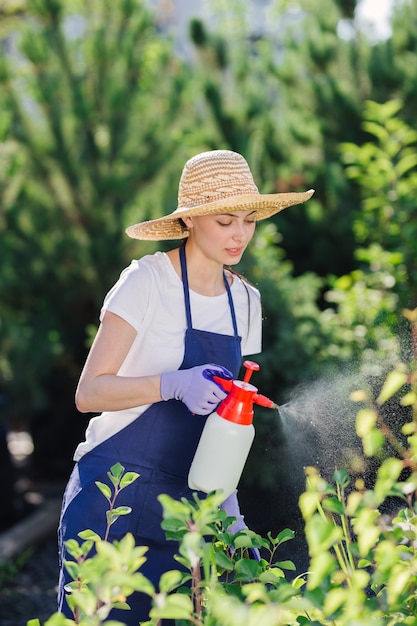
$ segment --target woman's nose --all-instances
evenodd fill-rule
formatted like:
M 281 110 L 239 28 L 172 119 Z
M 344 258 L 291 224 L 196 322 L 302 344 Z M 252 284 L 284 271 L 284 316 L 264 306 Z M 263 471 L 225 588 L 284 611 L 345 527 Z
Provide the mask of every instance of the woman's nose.
M 235 240 L 240 242 L 245 240 L 246 236 L 246 231 L 244 225 L 239 223 L 240 222 L 236 222 L 235 227 L 234 234 L 233 232 L 233 237 Z

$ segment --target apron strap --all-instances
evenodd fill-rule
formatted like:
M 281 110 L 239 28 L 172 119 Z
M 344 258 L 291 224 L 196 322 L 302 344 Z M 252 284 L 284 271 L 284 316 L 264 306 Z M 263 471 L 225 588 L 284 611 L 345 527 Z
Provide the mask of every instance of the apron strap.
M 234 332 L 234 334 L 237 338 L 238 334 L 238 333 L 236 317 L 234 305 L 230 287 L 227 279 L 225 271 L 223 270 L 224 281 L 228 297 L 230 309 L 232 320 Z
M 188 329 L 192 329 L 192 322 L 190 300 L 187 269 L 185 249 L 185 243 L 183 243 L 179 250 L 184 297 L 186 314 L 187 326 Z M 234 305 L 230 287 L 224 269 L 223 272 L 224 281 L 228 298 L 234 332 L 234 336 L 238 337 L 238 333 L 236 317 Z
M 188 275 L 186 262 L 185 247 L 185 241 L 180 248 L 180 258 L 182 279 L 184 295 L 185 307 L 187 323 L 187 328 L 192 330 L 192 321 L 191 314 L 190 299 L 188 281 Z

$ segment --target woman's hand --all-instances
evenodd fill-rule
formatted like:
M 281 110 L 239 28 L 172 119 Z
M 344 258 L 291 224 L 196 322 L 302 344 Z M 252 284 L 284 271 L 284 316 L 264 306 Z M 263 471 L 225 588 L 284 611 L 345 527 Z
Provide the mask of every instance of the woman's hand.
M 161 396 L 163 400 L 176 399 L 182 401 L 192 413 L 199 415 L 206 415 L 212 412 L 216 408 L 220 401 L 226 397 L 226 393 L 211 377 L 218 376 L 229 380 L 233 377 L 231 372 L 224 367 L 214 364 L 207 364 L 188 369 L 166 372 L 161 375 Z

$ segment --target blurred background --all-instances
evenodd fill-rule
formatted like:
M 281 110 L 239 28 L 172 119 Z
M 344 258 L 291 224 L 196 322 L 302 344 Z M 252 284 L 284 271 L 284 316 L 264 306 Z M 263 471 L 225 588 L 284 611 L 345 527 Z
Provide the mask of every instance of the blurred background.
M 316 190 L 312 200 L 258 224 L 255 238 L 238 269 L 262 291 L 264 311 L 264 346 L 254 384 L 284 407 L 280 415 L 256 408 L 256 436 L 239 492 L 248 524 L 260 533 L 299 528 L 298 496 L 304 489 L 304 467 L 312 463 L 330 475 L 336 466 L 349 464 L 358 475 L 373 475 L 361 457 L 354 433 L 355 407 L 348 398 L 351 390 L 366 383 L 377 391 L 385 374 L 401 359 L 413 359 L 413 343 L 406 318 L 417 305 L 417 126 L 417 1 L 293 0 L 162 0 L 158 1 L 126 0 L 7 0 L 0 3 L 0 464 L 3 478 L 0 523 L 5 530 L 42 504 L 51 491 L 59 496 L 71 470 L 74 449 L 83 436 L 89 416 L 77 413 L 73 392 L 96 330 L 102 299 L 131 259 L 178 244 L 132 241 L 123 233 L 127 224 L 164 215 L 175 208 L 179 176 L 186 160 L 199 151 L 224 148 L 244 154 L 262 193 Z M 290 556 L 303 562 L 302 529 L 298 533 L 299 558 L 290 545 Z M 395 423 L 404 416 L 387 415 Z

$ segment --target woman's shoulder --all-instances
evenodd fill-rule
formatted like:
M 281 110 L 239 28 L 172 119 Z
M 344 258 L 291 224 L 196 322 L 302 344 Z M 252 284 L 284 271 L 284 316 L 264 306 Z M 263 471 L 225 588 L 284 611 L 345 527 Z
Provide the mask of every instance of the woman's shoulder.
M 120 278 L 131 276 L 142 279 L 147 275 L 151 276 L 152 275 L 161 276 L 167 266 L 167 261 L 166 254 L 162 252 L 157 252 L 153 254 L 146 255 L 138 259 L 133 259 L 130 264 L 130 265 L 123 269 L 121 273 Z
M 164 263 L 163 252 L 145 256 L 139 259 L 135 259 L 122 271 L 118 280 L 107 294 L 104 300 L 102 311 L 110 310 L 128 321 L 134 328 L 138 328 L 137 319 L 147 311 L 152 312 L 161 300 L 165 285 L 163 276 L 167 273 L 162 269 Z

